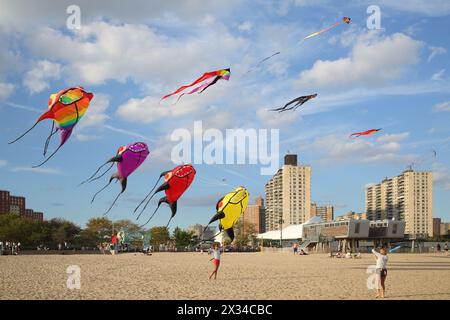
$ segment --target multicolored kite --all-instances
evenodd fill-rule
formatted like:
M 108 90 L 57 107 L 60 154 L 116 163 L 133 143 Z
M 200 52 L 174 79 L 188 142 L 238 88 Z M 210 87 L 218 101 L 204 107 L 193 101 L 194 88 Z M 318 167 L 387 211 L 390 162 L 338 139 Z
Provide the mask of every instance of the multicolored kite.
M 212 217 L 205 229 L 212 223 L 220 219 L 219 227 L 220 233 L 223 229 L 233 242 L 234 238 L 234 232 L 233 228 L 236 223 L 247 207 L 249 197 L 249 193 L 245 187 L 240 186 L 233 191 L 227 194 L 218 201 L 216 205 L 216 209 L 217 213 Z
M 104 214 L 105 216 L 110 211 L 119 197 L 126 189 L 128 176 L 136 170 L 145 160 L 150 153 L 146 144 L 142 142 L 137 142 L 119 148 L 116 156 L 110 159 L 97 169 L 97 171 L 89 178 L 81 183 L 91 182 L 100 178 L 108 172 L 113 167 L 114 163 L 117 163 L 117 172 L 112 175 L 108 183 L 93 196 L 91 203 L 95 200 L 96 196 L 107 187 L 115 179 L 121 182 L 121 192 L 117 196 L 110 207 Z M 111 163 L 110 167 L 98 177 L 95 177 L 102 167 L 109 163 Z
M 373 134 L 381 130 L 381 128 L 377 129 L 371 129 L 366 131 L 353 133 L 349 136 L 349 138 L 356 137 L 365 136 Z
M 13 141 L 9 142 L 9 145 L 19 140 L 29 132 L 41 121 L 47 119 L 53 120 L 51 132 L 46 141 L 43 154 L 46 155 L 48 147 L 51 137 L 59 131 L 61 131 L 60 140 L 60 144 L 54 152 L 40 164 L 32 168 L 34 168 L 42 165 L 55 155 L 58 150 L 62 147 L 69 138 L 75 126 L 86 112 L 93 97 L 93 93 L 86 92 L 82 87 L 74 87 L 59 91 L 58 93 L 51 95 L 48 104 L 48 111 L 42 114 L 33 126 L 20 136 Z
M 171 210 L 171 216 L 167 225 L 168 226 L 170 222 L 175 215 L 177 210 L 177 201 L 188 188 L 194 180 L 196 172 L 194 168 L 191 164 L 187 164 L 178 166 L 171 170 L 162 172 L 158 180 L 152 189 L 136 208 L 135 212 L 150 195 L 162 177 L 164 177 L 164 183 L 156 189 L 152 196 L 147 201 L 137 218 L 138 219 L 145 210 L 147 206 L 155 194 L 164 190 L 166 196 L 160 199 L 157 207 L 151 216 L 143 226 L 144 226 L 151 220 L 162 203 L 167 203 Z
M 309 35 L 302 40 L 303 41 L 307 39 L 311 38 L 325 32 L 330 30 L 336 27 L 342 23 L 349 24 L 351 20 L 351 18 L 347 17 L 343 17 L 342 20 L 342 22 L 338 22 L 331 26 Z
M 306 102 L 318 96 L 316 95 L 318 94 L 312 94 L 314 95 L 303 96 L 296 98 L 290 101 L 285 105 L 282 107 L 274 109 L 269 110 L 272 111 L 276 111 L 280 112 L 280 113 L 285 111 L 292 110 L 293 108 L 294 112 L 298 107 L 302 105 Z M 294 103 L 296 103 L 291 107 L 289 107 L 289 106 Z
M 194 86 L 198 84 L 203 83 L 201 85 L 195 88 L 188 92 L 183 93 L 179 96 L 177 101 L 185 94 L 191 94 L 197 92 L 201 93 L 211 86 L 215 84 L 219 80 L 229 80 L 230 76 L 230 68 L 226 69 L 223 69 L 205 73 L 200 77 L 190 84 L 186 85 L 180 87 L 172 93 L 168 94 L 161 98 L 161 101 L 171 96 L 179 93 L 190 87 Z M 210 80 L 205 82 L 203 81 L 210 79 Z

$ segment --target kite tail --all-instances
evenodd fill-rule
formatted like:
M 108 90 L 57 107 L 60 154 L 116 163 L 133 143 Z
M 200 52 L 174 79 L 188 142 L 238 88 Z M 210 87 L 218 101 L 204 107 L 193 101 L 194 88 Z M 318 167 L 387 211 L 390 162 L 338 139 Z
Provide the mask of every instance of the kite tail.
M 151 216 L 143 225 L 142 225 L 138 227 L 143 227 L 149 223 L 159 208 L 160 206 L 160 205 L 159 203 L 157 207 Z M 169 221 L 170 223 L 170 220 Z
M 96 193 L 94 195 L 91 201 L 91 205 L 93 203 L 97 195 L 105 189 L 111 184 L 112 180 L 112 179 L 107 183 L 109 184 L 107 184 Z
M 137 220 L 139 219 L 141 215 L 145 210 L 148 205 L 156 193 L 154 193 L 147 201 L 145 205 L 141 211 L 136 219 Z M 159 208 L 159 203 L 158 206 Z
M 44 148 L 43 155 L 45 156 L 47 152 L 48 148 L 51 138 L 58 130 L 58 129 L 54 131 L 53 132 L 54 128 L 54 123 L 53 121 L 51 131 L 49 136 L 47 137 Z
M 8 142 L 8 144 L 12 144 L 19 140 L 32 130 L 39 122 L 38 120 L 33 126 L 17 138 L 14 140 L 10 142 Z
M 107 215 L 107 214 L 113 207 L 118 199 L 122 193 L 121 191 L 116 197 L 115 199 L 109 208 L 103 215 L 103 216 Z
M 87 182 L 90 182 L 98 179 L 108 172 L 112 167 L 114 164 L 113 162 L 108 169 L 101 175 L 98 177 L 94 179 L 93 179 L 98 172 L 110 161 L 106 162 L 97 169 L 94 174 L 92 174 L 89 178 L 82 182 L 77 186 L 79 186 Z
M 167 229 L 173 217 L 171 217 L 168 222 L 166 226 Z
M 42 166 L 44 164 L 54 156 L 63 145 L 64 144 L 60 144 L 54 152 L 41 163 L 38 165 L 33 166 L 32 168 L 36 168 Z
M 148 194 L 146 196 L 139 204 L 135 209 L 134 212 L 138 211 L 137 210 L 144 202 L 150 195 L 157 185 L 161 178 L 161 175 L 158 180 L 157 180 L 155 184 Z M 137 219 L 139 218 L 140 214 L 139 215 Z

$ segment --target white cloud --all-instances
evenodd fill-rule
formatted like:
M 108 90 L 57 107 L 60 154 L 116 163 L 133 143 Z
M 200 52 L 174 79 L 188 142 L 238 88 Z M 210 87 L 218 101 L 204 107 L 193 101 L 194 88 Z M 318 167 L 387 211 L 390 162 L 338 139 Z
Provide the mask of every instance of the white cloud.
M 298 112 L 288 111 L 280 113 L 275 111 L 271 111 L 268 109 L 272 109 L 275 107 L 264 106 L 256 111 L 257 116 L 264 126 L 271 128 L 280 128 L 294 122 L 298 120 L 299 114 Z
M 65 63 L 64 76 L 71 82 L 97 85 L 102 84 L 109 80 L 124 82 L 130 80 L 141 83 L 155 83 L 159 85 L 159 94 L 162 90 L 161 84 L 171 88 L 180 82 L 180 70 L 183 70 L 182 75 L 200 75 L 204 72 L 227 67 L 236 59 L 230 57 L 237 56 L 247 45 L 247 39 L 236 37 L 229 33 L 227 28 L 220 23 L 216 23 L 208 27 L 208 32 L 204 32 L 203 27 L 192 28 L 193 36 L 187 35 L 181 38 L 167 36 L 146 25 L 128 24 L 116 25 L 103 22 L 97 22 L 84 26 L 79 32 L 71 36 L 50 28 L 42 28 L 31 34 L 27 39 L 28 46 L 35 55 Z
M 450 110 L 450 101 L 445 101 L 447 102 L 444 102 L 437 104 L 433 106 L 433 110 L 436 112 L 449 112 Z
M 7 165 L 9 163 L 5 160 L 0 159 L 0 167 L 3 167 Z
M 60 175 L 66 175 L 59 169 L 46 167 L 46 168 L 39 167 L 37 168 L 28 167 L 16 166 L 11 169 L 11 171 L 16 172 L 31 172 L 43 174 Z
M 13 84 L 4 82 L 0 82 L 0 100 L 5 100 L 13 93 L 15 88 Z
M 97 135 L 89 135 L 83 134 L 77 133 L 79 134 L 75 134 L 75 138 L 79 141 L 83 142 L 88 141 L 98 140 L 100 137 Z
M 433 178 L 433 182 L 444 187 L 445 190 L 450 190 L 450 169 L 445 165 L 441 163 L 434 163 L 432 166 Z
M 330 134 L 315 139 L 312 143 L 302 145 L 301 148 L 307 150 L 316 152 L 321 155 L 319 162 L 329 165 L 339 163 L 386 163 L 407 164 L 411 162 L 415 155 L 405 155 L 400 153 L 401 149 L 401 145 L 397 142 L 381 142 L 377 140 L 373 141 L 368 138 L 349 139 L 348 136 L 334 134 Z
M 253 24 L 249 21 L 246 21 L 238 25 L 238 29 L 241 31 L 245 31 L 243 32 L 249 31 L 253 28 Z
M 431 80 L 436 81 L 442 80 L 442 78 L 446 70 L 444 69 L 442 69 L 438 72 L 433 74 L 431 78 Z
M 109 130 L 123 134 L 137 138 L 149 141 L 154 140 L 146 136 L 136 132 L 119 128 L 109 125 L 104 125 L 103 127 Z
M 383 143 L 387 143 L 398 142 L 402 141 L 408 138 L 410 134 L 409 132 L 402 132 L 404 133 L 394 134 L 387 134 L 383 135 L 377 139 L 377 142 Z
M 101 126 L 106 120 L 110 118 L 106 113 L 107 108 L 108 109 L 110 100 L 108 95 L 100 93 L 94 93 L 94 97 L 92 100 L 88 110 L 80 122 L 78 126 L 79 130 L 85 128 L 92 126 Z
M 391 8 L 399 11 L 406 12 L 429 16 L 445 16 L 450 14 L 450 3 L 446 0 L 429 0 L 425 1 L 421 0 L 404 0 L 400 1 L 384 0 L 378 0 L 377 3 L 383 11 L 383 8 Z M 361 3 L 368 5 L 373 4 L 373 0 L 360 0 Z
M 434 58 L 439 55 L 443 55 L 443 54 L 447 53 L 447 49 L 442 47 L 434 47 L 432 46 L 429 48 L 431 52 L 428 58 L 427 62 L 429 62 Z
M 23 84 L 28 90 L 31 94 L 40 92 L 44 90 L 49 88 L 49 80 L 55 80 L 60 79 L 61 73 L 61 64 L 53 63 L 47 60 L 41 60 L 36 63 L 34 67 L 26 73 L 23 80 Z
M 373 85 L 379 85 L 398 78 L 403 74 L 407 67 L 419 61 L 418 53 L 422 43 L 403 34 L 397 33 L 381 39 L 369 39 L 361 36 L 353 47 L 350 56 L 331 61 L 329 60 L 317 60 L 311 69 L 301 72 L 300 77 L 296 82 L 297 87 L 302 88 L 308 87 L 321 88 L 363 87 Z

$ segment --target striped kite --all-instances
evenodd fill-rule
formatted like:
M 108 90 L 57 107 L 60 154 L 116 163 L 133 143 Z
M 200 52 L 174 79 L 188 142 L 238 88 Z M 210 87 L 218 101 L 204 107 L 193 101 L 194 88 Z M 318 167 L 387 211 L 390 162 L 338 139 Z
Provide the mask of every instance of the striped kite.
M 112 175 L 108 183 L 93 196 L 91 203 L 94 201 L 96 196 L 107 187 L 115 179 L 121 182 L 121 192 L 117 196 L 109 208 L 104 214 L 105 216 L 110 211 L 119 197 L 126 189 L 128 176 L 136 170 L 145 160 L 150 153 L 146 144 L 142 142 L 136 142 L 119 148 L 117 154 L 102 165 L 97 170 L 92 176 L 80 184 L 97 180 L 103 176 L 113 167 L 114 163 L 117 163 L 117 172 Z M 102 167 L 109 163 L 111 163 L 110 167 L 99 176 L 95 177 Z
M 381 128 L 377 129 L 371 129 L 366 131 L 353 133 L 349 136 L 349 138 L 356 137 L 365 136 L 373 134 L 381 130 Z
M 229 80 L 230 76 L 230 68 L 226 69 L 223 69 L 205 73 L 200 77 L 190 84 L 186 85 L 180 87 L 172 93 L 168 94 L 161 98 L 161 101 L 173 95 L 180 93 L 186 89 L 194 86 L 200 84 L 200 85 L 192 89 L 191 91 L 180 94 L 177 100 L 177 103 L 181 97 L 186 94 L 191 94 L 196 92 L 201 93 L 211 86 L 215 84 L 219 80 Z
M 86 92 L 82 87 L 74 87 L 59 91 L 58 93 L 51 95 L 48 104 L 48 108 L 49 110 L 42 114 L 33 126 L 20 136 L 8 144 L 11 144 L 19 140 L 29 132 L 41 121 L 47 119 L 53 120 L 50 134 L 45 143 L 43 155 L 45 156 L 52 136 L 60 130 L 60 143 L 56 150 L 40 164 L 34 167 L 38 167 L 42 165 L 55 155 L 58 150 L 64 145 L 71 135 L 73 129 L 86 112 L 93 97 L 93 93 Z
M 338 22 L 331 26 L 309 35 L 302 40 L 303 41 L 307 39 L 311 38 L 325 32 L 330 30 L 336 27 L 342 23 L 349 24 L 350 24 L 350 22 L 351 18 L 347 17 L 343 17 L 342 20 L 342 22 Z
M 165 190 L 165 196 L 160 199 L 154 212 L 143 226 L 144 226 L 151 220 L 162 203 L 167 203 L 171 210 L 171 216 L 167 225 L 168 226 L 170 222 L 175 215 L 177 210 L 177 201 L 189 187 L 195 178 L 196 171 L 191 164 L 186 164 L 178 166 L 171 170 L 167 171 L 161 173 L 159 178 L 152 189 L 136 208 L 135 211 L 139 208 L 150 195 L 162 177 L 164 177 L 164 183 L 156 189 L 152 196 L 147 201 L 137 218 L 138 219 L 145 210 L 147 206 L 155 194 L 161 191 Z

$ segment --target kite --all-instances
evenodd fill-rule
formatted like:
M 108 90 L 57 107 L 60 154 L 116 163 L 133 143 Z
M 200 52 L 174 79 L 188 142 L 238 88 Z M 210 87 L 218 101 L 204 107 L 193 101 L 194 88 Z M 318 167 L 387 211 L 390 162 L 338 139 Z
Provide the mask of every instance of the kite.
M 381 128 L 377 129 L 371 129 L 366 131 L 353 133 L 349 136 L 350 138 L 353 137 L 357 137 L 369 135 L 373 134 L 381 130 Z
M 431 149 L 426 152 L 419 157 L 416 157 L 408 168 L 412 169 L 416 168 L 422 165 L 432 159 L 435 159 L 437 156 L 437 152 L 433 149 Z
M 274 109 L 269 110 L 271 111 L 278 111 L 279 113 L 293 109 L 295 111 L 298 107 L 302 105 L 306 102 L 317 97 L 317 94 L 312 94 L 314 95 L 303 96 L 296 98 L 290 101 L 285 105 L 282 107 Z M 295 104 L 293 106 L 289 107 L 291 104 Z
M 274 56 L 279 54 L 282 52 L 277 52 L 265 58 L 260 61 L 253 67 L 249 69 L 246 73 L 246 74 L 249 73 L 254 70 L 257 69 L 260 65 Z
M 204 232 L 209 225 L 215 221 L 220 220 L 219 226 L 220 234 L 224 229 L 232 242 L 234 239 L 234 232 L 233 228 L 236 223 L 245 210 L 247 206 L 248 202 L 249 194 L 246 188 L 242 186 L 240 186 L 233 191 L 227 194 L 218 201 L 216 205 L 216 209 L 217 213 L 213 216 L 206 227 L 205 226 Z
M 93 93 L 86 92 L 82 87 L 74 87 L 72 88 L 64 89 L 55 94 L 52 94 L 48 102 L 48 108 L 49 110 L 42 114 L 33 126 L 20 136 L 8 144 L 14 143 L 22 138 L 29 132 L 41 121 L 47 119 L 53 120 L 50 134 L 45 143 L 43 155 L 45 156 L 52 136 L 60 130 L 60 143 L 54 152 L 41 163 L 33 167 L 33 168 L 41 166 L 54 156 L 57 152 L 66 142 L 69 138 L 75 126 L 86 112 L 93 97 Z
M 342 20 L 342 22 L 338 22 L 331 26 L 309 35 L 302 40 L 303 41 L 307 39 L 311 38 L 325 32 L 330 30 L 336 27 L 342 23 L 349 24 L 350 24 L 350 22 L 351 18 L 347 17 L 343 17 Z
M 168 94 L 161 98 L 161 101 L 171 96 L 179 93 L 190 87 L 194 86 L 201 83 L 201 85 L 195 88 L 188 92 L 184 93 L 179 96 L 177 101 L 185 94 L 191 94 L 197 92 L 201 93 L 211 86 L 215 84 L 219 80 L 229 80 L 230 76 L 230 68 L 226 69 L 223 69 L 205 73 L 200 77 L 190 84 L 186 85 L 180 87 L 172 93 Z M 210 79 L 209 81 L 205 82 L 203 81 Z
M 117 155 L 110 159 L 97 169 L 97 171 L 86 180 L 80 184 L 97 180 L 103 176 L 113 167 L 114 163 L 117 163 L 117 172 L 112 175 L 108 183 L 93 196 L 91 203 L 95 200 L 96 196 L 107 187 L 114 180 L 121 182 L 121 190 L 109 208 L 104 214 L 105 216 L 110 211 L 119 197 L 126 189 L 128 176 L 136 170 L 145 160 L 150 153 L 146 144 L 142 142 L 137 142 L 125 146 L 121 146 L 118 150 Z M 102 167 L 110 163 L 111 163 L 108 169 L 99 176 L 95 177 Z
M 158 187 L 147 201 L 137 218 L 138 219 L 145 210 L 147 206 L 155 194 L 161 191 L 165 190 L 165 196 L 159 200 L 157 207 L 151 216 L 143 226 L 144 226 L 151 220 L 162 203 L 167 203 L 171 210 L 171 216 L 166 227 L 167 227 L 172 219 L 175 215 L 177 210 L 177 201 L 189 187 L 195 178 L 196 171 L 191 164 L 186 164 L 178 166 L 171 170 L 167 171 L 161 173 L 159 178 L 152 189 L 136 208 L 134 212 L 139 208 L 150 195 L 162 177 L 164 177 L 164 183 Z

